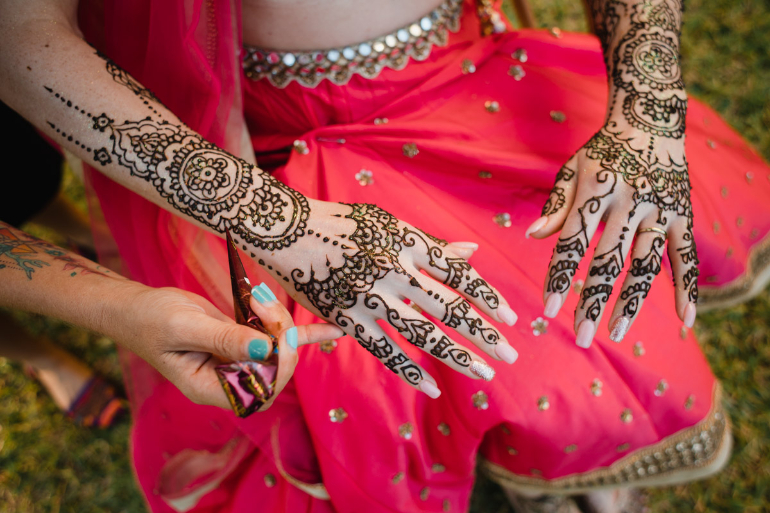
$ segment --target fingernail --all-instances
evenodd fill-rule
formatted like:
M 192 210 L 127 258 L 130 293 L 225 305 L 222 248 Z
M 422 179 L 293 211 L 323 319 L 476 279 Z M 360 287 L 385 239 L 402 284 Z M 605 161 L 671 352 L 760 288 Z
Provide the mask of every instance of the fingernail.
M 438 398 L 441 394 L 441 391 L 430 381 L 423 379 L 418 386 L 420 390 L 430 397 L 434 399 Z
M 286 331 L 286 341 L 290 348 L 297 350 L 298 345 L 298 334 L 297 327 L 295 326 Z
M 503 361 L 509 364 L 513 364 L 518 358 L 518 354 L 516 350 L 509 345 L 502 343 L 498 343 L 495 347 L 495 354 Z
M 696 316 L 696 307 L 694 303 L 688 303 L 685 309 L 684 316 L 684 325 L 689 328 L 692 328 L 694 324 Z
M 273 301 L 277 301 L 277 298 L 270 288 L 269 288 L 267 284 L 263 282 L 259 286 L 264 295 L 268 298 L 268 302 Z
M 613 324 L 610 335 L 609 339 L 617 343 L 621 342 L 628 330 L 630 324 L 630 320 L 627 316 L 622 316 L 617 318 Z
M 469 249 L 473 251 L 477 250 L 479 248 L 479 244 L 472 242 L 452 242 L 450 245 L 460 248 Z
M 517 320 L 517 316 L 510 307 L 504 304 L 500 304 L 497 310 L 498 316 L 503 322 L 509 326 L 513 326 Z
M 256 286 L 251 289 L 251 293 L 254 298 L 261 304 L 263 304 L 269 301 L 269 298 L 266 297 L 262 291 L 259 286 Z
M 475 360 L 470 365 L 470 372 L 485 381 L 490 381 L 494 378 L 495 374 L 495 370 L 490 366 L 484 362 Z
M 258 339 L 254 339 L 249 342 L 248 349 L 249 357 L 253 360 L 264 360 L 268 356 L 269 352 L 269 344 L 266 340 Z
M 530 235 L 540 230 L 547 224 L 548 220 L 548 216 L 543 216 L 538 219 L 530 225 L 527 229 L 525 233 L 525 238 L 530 238 Z
M 579 324 L 576 340 L 576 345 L 582 348 L 588 348 L 591 346 L 595 331 L 595 327 L 594 322 L 586 319 Z
M 562 305 L 562 296 L 560 293 L 552 292 L 547 298 L 544 310 L 544 315 L 549 318 L 554 318 L 558 313 Z

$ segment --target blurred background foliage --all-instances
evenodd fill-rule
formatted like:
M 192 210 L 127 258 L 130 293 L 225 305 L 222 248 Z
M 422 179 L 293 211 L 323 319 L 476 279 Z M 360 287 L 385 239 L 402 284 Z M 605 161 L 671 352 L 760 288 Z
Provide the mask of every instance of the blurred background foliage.
M 57 408 L 49 397 L 16 363 L 0 359 L 0 512 L 146 512 L 131 469 L 128 443 L 129 423 L 127 419 L 104 431 L 87 430 L 74 426 Z M 700 315 L 695 328 L 712 368 L 724 385 L 727 409 L 734 425 L 735 447 L 729 465 L 719 476 L 701 482 L 648 491 L 651 512 L 736 512 L 757 513 L 770 511 L 770 325 L 770 293 L 766 292 L 745 304 L 726 310 Z M 759 0 L 687 0 L 682 44 L 683 64 L 689 93 L 713 107 L 770 161 L 770 3 Z M 49 336 L 115 382 L 120 384 L 120 369 L 114 345 L 109 339 L 40 316 L 14 313 L 31 331 Z M 572 31 L 586 31 L 585 18 L 580 0 L 531 0 L 539 26 Z M 498 487 L 480 476 L 470 506 L 473 513 L 504 513 L 512 511 Z M 83 190 L 69 174 L 65 176 L 66 192 L 83 206 Z M 28 231 L 56 241 L 56 236 L 29 225 Z

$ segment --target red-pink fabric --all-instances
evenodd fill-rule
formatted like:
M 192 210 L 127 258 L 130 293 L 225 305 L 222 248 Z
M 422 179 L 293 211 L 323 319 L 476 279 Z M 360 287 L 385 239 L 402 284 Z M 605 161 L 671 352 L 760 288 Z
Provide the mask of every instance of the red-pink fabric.
M 269 164 L 276 177 L 310 197 L 331 201 L 371 202 L 439 237 L 480 243 L 471 263 L 508 298 L 520 317 L 515 328 L 499 327 L 521 355 L 513 367 L 493 362 L 497 376 L 490 384 L 463 378 L 412 346 L 404 349 L 434 376 L 444 394 L 436 401 L 410 389 L 347 336 L 330 355 L 314 347 L 302 347 L 295 377 L 271 410 L 240 421 L 229 411 L 194 405 L 139 358 L 128 356 L 127 379 L 134 409 L 133 454 L 137 475 L 153 511 L 172 511 L 161 495 L 184 492 L 202 474 L 166 476 L 191 454 L 211 453 L 214 470 L 227 467 L 218 456 L 234 438 L 251 444 L 214 491 L 203 496 L 195 511 L 440 511 L 447 500 L 451 511 L 467 510 L 477 453 L 517 474 L 550 479 L 599 468 L 703 420 L 711 406 L 715 381 L 692 333 L 681 339 L 670 279 L 657 279 L 639 317 L 622 344 L 610 342 L 604 326 L 589 351 L 575 347 L 571 316 L 579 296 L 572 292 L 560 314 L 538 336 L 531 325 L 542 315 L 542 285 L 554 240 L 524 240 L 523 231 L 538 216 L 559 167 L 602 125 L 606 104 L 606 78 L 598 41 L 592 36 L 566 33 L 558 40 L 545 31 L 524 30 L 481 39 L 471 0 L 466 3 L 460 31 L 422 62 L 412 62 L 400 71 L 386 69 L 373 81 L 356 76 L 345 87 L 323 82 L 312 90 L 293 83 L 284 89 L 245 79 L 239 71 L 239 11 L 227 1 L 106 2 L 102 50 L 149 88 L 180 118 L 210 140 L 236 152 L 243 114 L 259 161 Z M 770 231 L 768 166 L 710 109 L 693 100 L 688 115 L 687 140 L 702 277 L 711 285 L 727 283 L 746 270 L 748 252 Z M 231 311 L 224 241 L 202 231 L 94 172 L 89 178 L 130 277 L 153 286 L 173 285 L 207 296 L 227 314 Z M 313 499 L 280 476 L 276 457 L 291 476 L 306 483 L 324 482 L 332 501 Z M 526 49 L 525 75 L 519 82 L 507 73 L 516 49 Z M 372 171 L 374 183 L 363 188 L 354 177 L 362 168 Z M 269 433 L 280 420 L 280 449 L 272 450 Z M 488 396 L 488 409 L 476 408 L 471 397 L 481 390 Z M 293 305 L 297 324 L 314 320 L 306 310 Z M 349 415 L 343 422 L 331 422 L 329 412 L 342 407 Z M 307 142 L 307 155 L 288 150 L 296 138 Z M 494 215 L 509 212 L 512 227 L 497 226 Z M 401 149 L 414 142 L 420 153 L 409 159 Z M 399 436 L 399 425 L 413 424 L 411 439 Z M 601 397 L 590 393 L 595 378 L 604 383 Z M 469 58 L 477 72 L 464 75 L 461 63 Z M 661 397 L 654 393 L 661 378 L 669 388 Z M 555 123 L 550 111 L 563 111 L 567 121 Z M 538 399 L 546 395 L 551 408 L 538 410 Z M 498 101 L 499 112 L 487 112 L 486 101 Z M 633 343 L 642 342 L 645 355 L 634 356 Z M 625 408 L 634 414 L 629 424 L 619 420 Z M 691 410 L 683 407 L 689 396 L 696 398 Z M 260 270 L 251 264 L 246 270 L 255 278 Z M 574 443 L 578 450 L 565 455 L 564 448 Z M 400 471 L 406 476 L 396 484 L 391 479 Z M 447 436 L 437 428 L 442 422 L 450 428 Z

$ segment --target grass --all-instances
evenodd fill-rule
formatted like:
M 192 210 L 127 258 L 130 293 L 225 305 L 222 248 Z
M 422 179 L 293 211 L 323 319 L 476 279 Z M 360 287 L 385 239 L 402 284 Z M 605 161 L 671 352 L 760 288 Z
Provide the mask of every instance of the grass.
M 141 512 L 146 510 L 133 479 L 127 448 L 128 420 L 105 432 L 89 431 L 72 426 L 35 382 L 26 377 L 18 364 L 0 359 L 0 512 Z M 727 469 L 715 478 L 682 486 L 650 490 L 651 511 L 680 512 L 738 512 L 757 513 L 770 510 L 770 377 L 770 291 L 752 301 L 728 310 L 701 315 L 696 326 L 703 349 L 726 391 L 726 405 L 734 425 L 735 448 Z M 688 0 L 683 37 L 685 76 L 689 91 L 716 109 L 770 160 L 770 14 L 770 3 L 744 0 Z M 32 331 L 52 337 L 95 368 L 119 382 L 120 372 L 113 344 L 107 339 L 39 316 L 16 314 Z M 585 20 L 578 0 L 533 0 L 533 6 L 541 26 L 558 26 L 565 30 L 585 30 Z M 482 478 L 478 480 L 471 508 L 472 513 L 502 513 L 511 511 L 497 486 Z M 82 191 L 70 180 L 64 185 L 73 197 L 82 199 Z

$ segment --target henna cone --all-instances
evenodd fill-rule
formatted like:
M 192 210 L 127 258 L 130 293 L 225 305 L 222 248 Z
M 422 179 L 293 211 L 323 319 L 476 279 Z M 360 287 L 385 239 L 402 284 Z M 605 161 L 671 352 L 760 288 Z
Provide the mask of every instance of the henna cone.
M 216 367 L 216 372 L 235 413 L 243 419 L 256 411 L 274 395 L 276 382 L 278 359 L 275 351 L 264 361 L 247 361 L 227 363 Z M 229 232 L 226 232 L 228 255 L 235 313 L 235 319 L 238 324 L 245 325 L 266 334 L 267 332 L 258 316 L 253 312 L 249 304 L 251 285 Z

